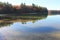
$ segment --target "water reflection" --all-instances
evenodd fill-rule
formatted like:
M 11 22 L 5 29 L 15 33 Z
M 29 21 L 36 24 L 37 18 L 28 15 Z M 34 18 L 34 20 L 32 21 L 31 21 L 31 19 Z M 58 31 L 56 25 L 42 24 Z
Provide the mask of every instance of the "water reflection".
M 17 16 L 7 17 L 1 17 L 0 20 L 1 27 L 0 30 L 0 40 L 60 40 L 60 18 L 59 20 L 60 16 L 60 15 L 51 15 L 53 16 L 49 15 L 50 16 L 46 15 L 41 15 L 43 16 L 21 16 L 15 17 Z M 3 28 L 3 26 L 4 26 L 4 27 Z
M 30 21 L 30 22 L 34 23 L 39 20 L 44 19 L 48 16 L 46 15 L 39 16 L 35 15 L 37 16 L 16 16 L 8 17 L 10 16 L 6 17 L 4 16 L 0 17 L 0 26 L 6 26 L 12 24 L 16 22 L 22 22 L 20 23 L 25 24 Z
M 14 23 L 10 22 L 0 22 L 0 27 L 3 27 L 8 26 Z

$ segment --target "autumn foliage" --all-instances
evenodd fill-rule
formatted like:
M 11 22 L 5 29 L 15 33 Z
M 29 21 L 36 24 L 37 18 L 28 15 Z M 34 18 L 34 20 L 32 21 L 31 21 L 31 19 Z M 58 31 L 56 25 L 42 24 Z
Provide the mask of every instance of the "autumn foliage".
M 19 5 L 14 5 L 7 3 L 9 2 L 6 3 L 0 2 L 0 14 L 17 14 L 30 13 L 41 13 L 39 14 L 43 13 L 47 13 L 48 12 L 47 8 L 39 6 L 34 5 L 36 4 L 29 5 L 31 6 L 24 4 L 26 3 L 22 3 Z

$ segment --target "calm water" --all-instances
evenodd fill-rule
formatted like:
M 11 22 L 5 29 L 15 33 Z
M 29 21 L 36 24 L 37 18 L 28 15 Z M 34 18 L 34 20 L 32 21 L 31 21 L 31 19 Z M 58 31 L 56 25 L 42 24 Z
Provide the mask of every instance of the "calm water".
M 36 16 L 33 17 L 23 18 L 11 20 L 4 19 L 2 20 L 1 18 L 0 23 L 0 40 L 60 40 L 60 15 L 48 15 L 46 16 L 40 16 L 42 17 L 38 16 L 40 17 L 34 17 Z

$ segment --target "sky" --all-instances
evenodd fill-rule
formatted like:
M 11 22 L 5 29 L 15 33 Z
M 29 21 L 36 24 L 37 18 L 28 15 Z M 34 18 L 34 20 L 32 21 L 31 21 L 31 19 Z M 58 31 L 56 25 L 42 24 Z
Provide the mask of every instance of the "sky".
M 49 10 L 60 10 L 60 0 L 0 0 L 2 2 L 8 2 L 14 5 L 20 5 L 22 3 L 26 3 L 27 5 L 31 5 L 33 3 L 39 6 L 41 6 L 45 7 Z

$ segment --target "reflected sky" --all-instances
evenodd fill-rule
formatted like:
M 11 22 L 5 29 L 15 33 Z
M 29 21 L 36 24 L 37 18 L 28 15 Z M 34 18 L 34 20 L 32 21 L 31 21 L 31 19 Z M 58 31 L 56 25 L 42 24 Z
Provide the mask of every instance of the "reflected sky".
M 52 15 L 52 16 L 51 15 L 46 17 L 45 19 L 42 19 L 35 22 L 35 23 L 32 23 L 31 21 L 26 22 L 26 24 L 22 24 L 22 22 L 15 22 L 12 24 L 8 26 L 2 27 L 0 28 L 0 40 L 40 40 L 41 39 L 41 40 L 45 40 L 48 39 L 48 40 L 50 39 L 53 40 L 54 39 L 54 40 L 60 40 L 60 38 L 57 38 L 58 36 L 56 36 L 57 34 L 60 34 L 60 19 L 59 18 L 60 18 L 60 15 Z M 55 34 L 56 33 L 56 35 Z M 54 35 L 53 35 L 54 34 Z M 59 37 L 60 37 L 60 36 Z

